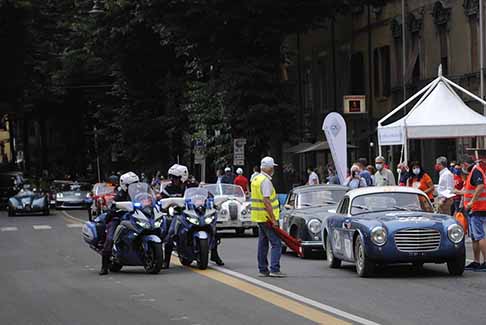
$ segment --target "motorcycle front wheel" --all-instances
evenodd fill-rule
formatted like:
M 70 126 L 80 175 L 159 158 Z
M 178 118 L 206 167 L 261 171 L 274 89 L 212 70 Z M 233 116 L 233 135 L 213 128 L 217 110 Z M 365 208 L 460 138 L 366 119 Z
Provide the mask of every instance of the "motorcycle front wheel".
M 148 251 L 145 254 L 145 262 L 144 266 L 146 273 L 153 274 L 158 274 L 160 271 L 162 267 L 163 261 L 163 256 L 162 245 L 160 244 L 150 243 L 148 247 Z
M 200 239 L 199 242 L 199 254 L 197 264 L 199 269 L 203 270 L 207 269 L 208 265 L 209 255 L 209 246 L 208 239 Z

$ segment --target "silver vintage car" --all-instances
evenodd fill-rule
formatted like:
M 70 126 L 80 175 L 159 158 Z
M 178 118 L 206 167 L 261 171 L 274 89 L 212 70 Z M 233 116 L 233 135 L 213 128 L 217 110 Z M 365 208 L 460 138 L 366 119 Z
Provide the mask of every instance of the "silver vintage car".
M 229 184 L 209 184 L 202 186 L 210 192 L 218 202 L 218 206 L 217 229 L 225 230 L 228 229 L 234 229 L 237 234 L 243 234 L 246 229 L 252 229 L 253 235 L 258 235 L 258 229 L 256 224 L 251 221 L 251 202 L 247 200 L 244 192 L 241 186 Z

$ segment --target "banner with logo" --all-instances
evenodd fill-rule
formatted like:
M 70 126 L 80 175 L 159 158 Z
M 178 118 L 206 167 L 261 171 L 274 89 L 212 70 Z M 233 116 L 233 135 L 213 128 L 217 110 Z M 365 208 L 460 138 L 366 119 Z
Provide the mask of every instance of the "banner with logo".
M 339 179 L 341 184 L 343 184 L 347 176 L 347 131 L 346 124 L 344 118 L 339 114 L 334 112 L 328 114 L 325 119 L 322 128 L 325 134 L 332 156 Z

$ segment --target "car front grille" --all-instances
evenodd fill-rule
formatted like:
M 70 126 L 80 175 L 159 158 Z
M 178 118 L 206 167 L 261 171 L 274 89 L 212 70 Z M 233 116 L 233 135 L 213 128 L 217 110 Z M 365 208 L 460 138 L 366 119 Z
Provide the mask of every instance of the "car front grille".
M 229 213 L 231 221 L 232 220 L 237 220 L 238 218 L 238 205 L 234 203 L 230 203 L 228 206 Z
M 395 244 L 398 250 L 402 252 L 410 252 L 415 253 L 435 251 L 439 248 L 441 240 L 441 236 L 440 232 L 434 229 L 420 228 L 412 228 L 398 231 L 394 236 Z

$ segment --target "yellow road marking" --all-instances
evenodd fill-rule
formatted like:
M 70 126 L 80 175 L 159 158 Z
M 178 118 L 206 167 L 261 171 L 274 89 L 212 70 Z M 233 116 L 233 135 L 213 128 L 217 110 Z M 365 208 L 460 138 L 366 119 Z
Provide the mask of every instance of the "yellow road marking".
M 340 325 L 351 324 L 351 323 L 344 321 L 333 316 L 308 306 L 265 289 L 222 273 L 211 269 L 202 270 L 187 268 L 194 272 L 201 275 L 234 288 L 272 304 L 280 308 L 319 324 L 334 325 Z M 173 260 L 173 264 L 180 266 L 182 266 L 178 260 Z
M 82 222 L 78 219 L 71 216 L 63 211 L 63 218 L 67 223 L 74 224 L 82 224 Z

